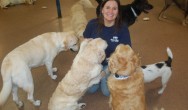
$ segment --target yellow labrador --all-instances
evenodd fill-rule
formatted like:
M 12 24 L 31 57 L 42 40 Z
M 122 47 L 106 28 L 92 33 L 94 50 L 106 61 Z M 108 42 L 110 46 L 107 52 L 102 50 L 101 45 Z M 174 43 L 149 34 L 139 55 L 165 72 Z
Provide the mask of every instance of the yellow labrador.
M 86 39 L 81 43 L 80 49 L 78 53 L 73 61 L 71 68 L 62 80 L 58 85 L 49 102 L 48 107 L 49 110 L 79 110 L 83 108 L 86 104 L 84 103 L 79 103 L 77 102 L 84 94 L 88 88 L 95 84 L 99 83 L 100 80 L 104 74 L 104 72 L 102 72 L 102 67 L 101 63 L 105 58 L 105 49 L 107 48 L 107 44 L 106 41 L 105 41 L 100 38 L 90 40 Z
M 145 110 L 146 108 L 145 98 L 144 85 L 144 78 L 143 73 L 140 67 L 140 62 L 138 56 L 137 56 L 129 45 L 125 45 L 122 44 L 118 45 L 114 53 L 110 56 L 109 61 L 109 70 L 112 74 L 109 76 L 108 81 L 108 85 L 110 92 L 110 105 L 112 109 L 113 110 Z
M 1 70 L 2 77 L 3 81 L 3 87 L 0 94 L 0 106 L 2 106 L 6 101 L 12 90 L 13 98 L 13 99 L 18 106 L 19 107 L 23 106 L 22 100 L 21 102 L 18 97 L 17 92 L 18 87 L 22 88 L 23 90 L 27 92 L 28 96 L 27 98 L 36 106 L 40 106 L 40 100 L 35 100 L 33 96 L 34 88 L 32 76 L 31 72 L 31 68 L 43 65 L 45 65 L 47 69 L 48 73 L 51 77 L 52 79 L 56 79 L 57 75 L 53 75 L 53 72 L 57 71 L 57 68 L 52 68 L 52 64 L 54 59 L 59 52 L 64 51 L 71 49 L 75 51 L 78 51 L 79 46 L 77 45 L 78 39 L 73 32 L 50 32 L 38 36 L 21 45 L 10 52 L 4 59 L 2 63 Z
M 33 4 L 36 0 L 0 0 L 0 4 L 1 8 L 9 8 L 6 6 L 13 5 L 21 4 L 25 3 L 29 4 Z

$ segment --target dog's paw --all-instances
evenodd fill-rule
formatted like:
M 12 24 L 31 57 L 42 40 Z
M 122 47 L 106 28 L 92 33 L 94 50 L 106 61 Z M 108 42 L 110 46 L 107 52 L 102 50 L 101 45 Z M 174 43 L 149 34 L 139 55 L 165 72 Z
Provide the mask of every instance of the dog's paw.
M 51 75 L 51 77 L 54 81 L 57 77 L 57 75 Z
M 40 106 L 41 102 L 40 100 L 37 100 L 32 103 L 36 106 Z
M 79 108 L 80 110 L 86 107 L 86 103 L 79 103 Z
M 51 70 L 53 70 L 53 72 L 57 72 L 57 68 L 55 67 Z
M 17 108 L 22 108 L 24 105 L 25 104 L 21 101 L 20 101 L 17 103 L 15 104 L 19 107 Z
M 164 92 L 163 91 L 162 89 L 158 91 L 159 96 L 160 95 Z

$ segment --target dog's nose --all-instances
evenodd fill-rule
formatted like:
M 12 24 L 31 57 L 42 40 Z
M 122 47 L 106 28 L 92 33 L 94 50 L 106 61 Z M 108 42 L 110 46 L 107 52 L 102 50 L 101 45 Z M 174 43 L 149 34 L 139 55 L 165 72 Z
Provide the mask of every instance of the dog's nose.
M 73 52 L 77 52 L 71 48 L 69 49 Z
M 71 48 L 70 49 L 72 52 L 76 52 Z
M 153 5 L 149 4 L 149 8 L 150 10 L 153 9 Z

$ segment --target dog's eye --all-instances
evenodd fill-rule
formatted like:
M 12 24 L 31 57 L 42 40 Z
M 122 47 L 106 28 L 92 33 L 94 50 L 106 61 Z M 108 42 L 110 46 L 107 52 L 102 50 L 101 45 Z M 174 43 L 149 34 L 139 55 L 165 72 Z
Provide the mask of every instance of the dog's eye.
M 116 73 L 115 72 L 115 77 L 118 78 L 119 78 L 119 75 Z

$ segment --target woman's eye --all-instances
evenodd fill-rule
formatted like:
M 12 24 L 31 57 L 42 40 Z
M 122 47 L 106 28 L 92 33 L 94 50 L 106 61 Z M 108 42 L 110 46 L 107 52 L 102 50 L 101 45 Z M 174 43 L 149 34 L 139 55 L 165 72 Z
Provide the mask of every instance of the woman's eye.
M 115 8 L 114 6 L 113 10 L 117 10 L 116 6 Z

